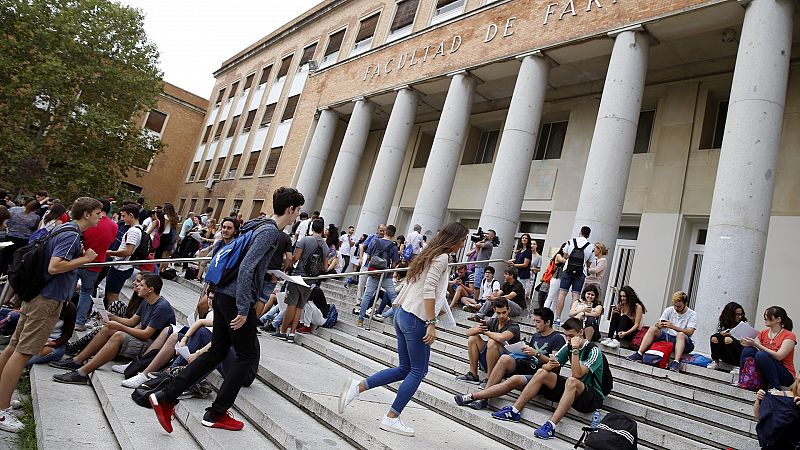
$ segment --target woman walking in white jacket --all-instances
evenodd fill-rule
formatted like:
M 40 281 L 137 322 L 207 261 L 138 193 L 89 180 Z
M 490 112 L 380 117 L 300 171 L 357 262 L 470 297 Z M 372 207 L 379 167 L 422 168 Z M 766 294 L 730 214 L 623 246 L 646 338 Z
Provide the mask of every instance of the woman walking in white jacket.
M 451 223 L 444 227 L 412 261 L 406 277 L 407 284 L 395 300 L 394 306 L 399 308 L 393 319 L 398 341 L 399 366 L 395 368 L 385 369 L 363 380 L 347 380 L 342 389 L 339 400 L 339 414 L 343 413 L 346 406 L 366 390 L 393 383 L 402 380 L 393 404 L 381 423 L 381 429 L 407 436 L 414 436 L 414 430 L 402 422 L 399 416 L 417 390 L 428 370 L 431 344 L 435 341 L 437 318 L 449 313 L 449 308 L 446 298 L 448 264 L 449 254 L 454 253 L 463 247 L 468 231 L 461 223 Z

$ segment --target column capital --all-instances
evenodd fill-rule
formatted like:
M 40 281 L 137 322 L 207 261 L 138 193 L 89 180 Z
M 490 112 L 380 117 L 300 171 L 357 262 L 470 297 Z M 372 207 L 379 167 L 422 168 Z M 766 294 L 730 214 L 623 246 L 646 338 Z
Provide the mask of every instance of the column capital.
M 549 62 L 551 67 L 558 67 L 560 64 L 556 61 L 547 55 L 541 50 L 535 50 L 530 52 L 529 52 L 515 56 L 515 59 L 519 60 L 520 62 L 529 57 L 541 58 Z
M 413 87 L 411 85 L 405 84 L 406 85 L 401 85 L 394 88 L 393 87 L 393 91 L 398 92 L 402 90 L 405 90 L 414 91 Z
M 608 37 L 615 38 L 620 34 L 624 32 L 632 31 L 637 32 L 642 32 L 646 33 L 647 31 L 643 24 L 637 24 L 610 31 L 607 34 Z

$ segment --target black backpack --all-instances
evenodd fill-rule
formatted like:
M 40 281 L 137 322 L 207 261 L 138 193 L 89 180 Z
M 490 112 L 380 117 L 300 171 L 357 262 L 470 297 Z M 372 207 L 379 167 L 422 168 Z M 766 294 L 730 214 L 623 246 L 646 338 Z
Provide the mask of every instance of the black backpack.
M 381 247 L 381 241 L 384 239 L 380 239 L 376 245 L 378 247 L 376 253 L 370 256 L 369 265 L 369 270 L 383 270 L 389 268 L 389 252 L 396 243 L 392 241 L 385 247 Z
M 18 249 L 14 253 L 7 272 L 10 285 L 22 301 L 29 301 L 36 297 L 55 277 L 55 275 L 46 280 L 45 273 L 50 259 L 46 257 L 46 243 L 52 238 L 60 234 L 68 232 L 76 233 L 82 238 L 80 232 L 71 227 L 61 227 L 52 231 L 48 234 Z
M 584 250 L 591 244 L 588 242 L 582 247 L 578 247 L 576 239 L 573 239 L 573 248 L 570 252 L 564 272 L 570 276 L 573 277 L 577 276 L 583 273 L 583 269 L 585 262 L 585 255 Z
M 603 362 L 603 375 L 601 383 L 601 390 L 604 396 L 608 396 L 613 389 L 613 376 L 610 369 L 610 366 L 605 356 L 601 350 L 600 352 Z M 588 352 L 597 346 L 594 343 L 590 342 L 585 346 L 584 352 Z M 583 359 L 585 360 L 588 358 L 584 357 Z M 585 356 L 589 356 L 586 353 Z
M 303 266 L 303 270 L 306 276 L 313 277 L 317 277 L 322 273 L 323 269 L 324 256 L 323 253 L 323 246 L 320 244 L 318 238 L 316 241 L 317 246 L 314 251 L 312 255 L 307 258 Z
M 152 246 L 152 240 L 149 234 L 145 230 L 142 226 L 137 225 L 136 228 L 140 229 L 141 233 L 140 241 L 138 245 L 130 256 L 130 260 L 147 260 L 151 252 Z
M 165 371 L 155 378 L 150 379 L 146 381 L 138 387 L 132 392 L 131 397 L 137 405 L 147 408 L 152 408 L 152 407 L 149 401 L 149 394 L 156 393 L 164 389 L 174 378 L 171 374 Z
M 578 448 L 585 438 L 585 448 L 588 450 L 636 450 L 638 447 L 638 442 L 637 423 L 629 417 L 623 414 L 611 412 L 607 414 L 596 428 L 583 428 L 584 433 L 574 448 Z

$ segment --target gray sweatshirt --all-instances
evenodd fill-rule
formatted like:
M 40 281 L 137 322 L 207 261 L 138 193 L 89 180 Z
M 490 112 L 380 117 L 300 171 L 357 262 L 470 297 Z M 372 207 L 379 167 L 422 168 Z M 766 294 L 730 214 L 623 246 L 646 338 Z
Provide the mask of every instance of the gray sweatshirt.
M 237 311 L 239 315 L 247 316 L 250 309 L 258 299 L 260 291 L 269 262 L 273 255 L 279 241 L 281 231 L 277 228 L 276 223 L 271 219 L 256 219 L 243 224 L 241 232 L 244 233 L 258 225 L 264 223 L 254 230 L 249 245 L 245 252 L 239 267 L 237 278 L 228 284 L 216 288 L 216 292 L 236 298 Z

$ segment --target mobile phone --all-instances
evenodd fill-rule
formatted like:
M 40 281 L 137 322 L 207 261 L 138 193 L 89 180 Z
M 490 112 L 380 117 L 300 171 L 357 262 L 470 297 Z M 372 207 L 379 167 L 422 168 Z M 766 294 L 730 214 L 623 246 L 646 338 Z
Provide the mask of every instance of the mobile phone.
M 486 326 L 486 319 L 480 319 L 479 324 L 480 322 L 481 326 Z

